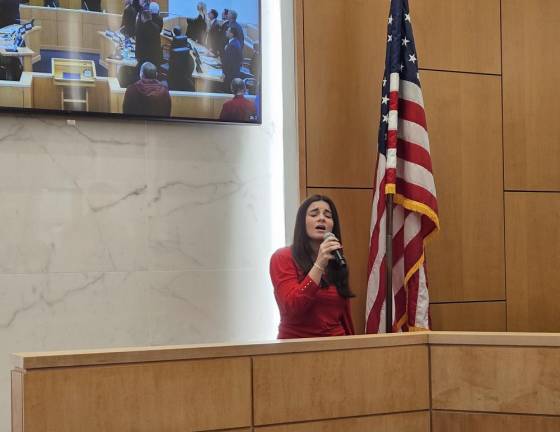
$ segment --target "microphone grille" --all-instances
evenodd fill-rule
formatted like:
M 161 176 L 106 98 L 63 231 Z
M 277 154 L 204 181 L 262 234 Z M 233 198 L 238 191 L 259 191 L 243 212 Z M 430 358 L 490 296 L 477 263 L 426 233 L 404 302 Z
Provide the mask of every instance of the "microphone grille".
M 325 232 L 323 236 L 324 241 L 325 240 L 331 237 L 335 237 L 335 235 L 331 232 Z

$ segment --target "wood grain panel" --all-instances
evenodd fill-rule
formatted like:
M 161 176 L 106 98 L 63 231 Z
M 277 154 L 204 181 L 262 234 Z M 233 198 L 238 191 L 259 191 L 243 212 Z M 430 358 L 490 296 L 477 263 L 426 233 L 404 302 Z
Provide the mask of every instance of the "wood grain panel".
M 508 305 L 508 331 L 529 331 L 560 332 L 560 310 L 558 306 L 560 299 L 560 275 L 558 271 L 560 264 L 560 193 L 506 193 L 506 244 Z
M 20 19 L 26 21 L 31 19 L 31 11 L 33 9 L 27 6 L 42 6 L 43 4 L 43 0 L 30 0 L 29 5 L 20 5 Z
M 109 88 L 106 79 L 98 79 L 95 84 L 95 88 L 90 89 L 88 94 L 89 102 L 89 112 L 109 112 L 110 108 L 109 103 Z
M 324 0 L 305 0 L 303 4 L 304 14 L 305 83 L 307 167 L 307 187 L 373 187 L 378 123 L 381 95 L 381 82 L 384 66 L 388 3 L 383 1 L 347 0 L 330 0 L 327 7 Z
M 462 303 L 430 304 L 430 310 L 432 321 L 432 329 L 436 331 L 473 331 L 496 332 L 503 332 L 507 330 L 506 319 L 506 302 L 475 302 L 473 303 Z
M 52 20 L 56 21 L 56 17 L 58 12 L 58 8 L 45 8 L 41 3 L 41 7 L 29 7 L 31 6 L 20 5 L 20 14 L 23 14 L 22 18 L 24 17 L 29 20 L 33 18 L 41 20 L 42 19 Z
M 82 22 L 82 12 L 78 10 L 64 10 L 60 9 L 57 13 L 57 36 L 58 40 L 57 42 L 59 47 L 69 49 L 67 48 L 78 49 L 83 47 Z
M 500 8 L 500 0 L 411 0 L 410 5 L 410 11 L 420 66 L 424 68 L 442 70 L 501 74 Z
M 527 332 L 523 333 L 497 332 L 442 332 L 432 331 L 426 334 L 429 345 L 458 345 L 499 346 L 548 347 L 560 347 L 560 334 L 556 333 L 531 333 Z M 18 363 L 13 363 L 20 367 Z
M 58 34 L 57 26 L 56 15 L 52 14 L 51 19 L 39 19 L 36 23 L 41 26 L 40 41 L 40 47 L 44 49 L 47 48 L 55 48 L 58 44 L 58 39 L 57 32 Z
M 414 332 L 408 333 L 373 335 L 361 335 L 349 337 L 336 337 L 304 338 L 288 340 L 276 340 L 261 342 L 248 342 L 244 344 L 206 344 L 152 347 L 121 348 L 67 351 L 19 353 L 12 355 L 12 363 L 14 367 L 25 370 L 51 368 L 100 365 L 108 365 L 216 358 L 225 358 L 300 353 L 401 346 L 424 345 L 428 344 L 428 336 L 438 333 Z M 560 337 L 544 337 L 533 337 L 529 340 L 537 340 L 539 345 L 556 343 L 555 347 L 560 345 Z M 446 333 L 446 337 L 452 337 L 450 344 L 455 342 L 454 338 L 466 339 L 471 338 L 479 338 L 481 334 L 475 333 L 471 335 Z M 516 343 L 526 343 L 527 338 L 521 338 L 517 335 L 508 334 L 506 338 L 509 344 Z M 494 344 L 504 340 L 503 334 L 496 340 L 495 334 L 490 343 Z
M 501 125 L 501 86 L 499 77 L 467 74 L 423 71 L 421 74 L 430 140 L 431 151 L 438 198 L 439 211 L 442 230 L 428 247 L 428 268 L 430 280 L 430 297 L 434 301 L 505 300 L 504 278 L 503 190 Z
M 52 76 L 46 74 L 42 75 L 34 74 L 32 83 L 33 99 L 33 107 L 39 109 L 59 110 L 61 106 L 61 102 L 60 89 L 53 84 Z
M 423 411 L 421 412 L 405 413 L 389 415 L 383 415 L 334 420 L 275 426 L 255 428 L 256 432 L 360 432 L 368 431 L 383 432 L 426 432 L 430 431 L 430 416 L 429 411 Z
M 118 0 L 102 0 L 101 4 L 103 9 L 111 13 L 123 14 L 122 13 L 124 9 L 122 1 Z M 163 10 L 168 10 L 166 9 L 160 9 Z
M 223 359 L 151 363 L 131 365 L 50 369 L 29 371 L 25 376 L 24 419 L 26 432 L 55 432 L 75 431 L 90 432 L 103 430 L 122 431 L 150 431 L 159 430 L 172 431 L 230 429 L 251 426 L 251 367 L 249 358 Z
M 399 347 L 359 350 L 257 357 L 253 361 L 254 425 L 267 425 L 288 422 L 299 422 L 309 420 L 320 420 L 333 418 L 429 409 L 428 380 L 428 354 L 426 346 Z M 379 389 L 399 389 L 399 391 L 384 392 Z M 402 367 L 402 365 L 414 365 L 414 367 Z
M 560 95 L 560 89 L 547 78 L 547 72 L 558 70 L 560 66 L 560 45 L 554 42 L 558 37 L 558 28 L 560 24 L 560 2 L 553 0 L 528 1 L 524 0 L 503 0 L 503 59 L 505 179 L 506 188 L 517 190 L 551 190 L 560 191 L 560 147 L 557 142 L 560 135 L 560 109 L 557 102 Z M 543 79 L 536 79 L 536 75 L 542 70 Z
M 21 371 L 13 370 L 11 372 L 11 432 L 23 432 L 23 374 Z
M 96 24 L 83 23 L 82 28 L 82 44 L 81 50 L 85 52 L 100 52 L 100 37 L 97 31 L 104 31 L 109 27 L 105 24 L 100 25 Z
M 371 190 L 317 189 L 308 189 L 308 196 L 315 194 L 328 195 L 335 202 L 339 214 L 342 231 L 344 253 L 347 259 L 350 272 L 349 284 L 356 297 L 351 300 L 352 316 L 356 334 L 363 334 L 365 330 L 365 311 L 367 280 L 367 268 L 369 237 L 369 229 L 372 200 L 372 194 Z
M 534 431 L 539 432 L 557 432 L 560 428 L 560 417 L 551 417 L 528 415 L 497 414 L 463 413 L 439 411 L 432 411 L 432 432 L 493 432 L 497 431 L 520 432 Z
M 560 348 L 547 348 L 460 346 L 431 346 L 432 408 L 437 409 L 505 413 L 526 413 L 548 415 L 560 415 L 560 400 L 557 396 L 560 392 Z
M 1 106 L 5 107 L 9 107 L 24 108 L 24 93 L 25 89 L 22 87 L 8 86 L 0 86 L 0 101 Z

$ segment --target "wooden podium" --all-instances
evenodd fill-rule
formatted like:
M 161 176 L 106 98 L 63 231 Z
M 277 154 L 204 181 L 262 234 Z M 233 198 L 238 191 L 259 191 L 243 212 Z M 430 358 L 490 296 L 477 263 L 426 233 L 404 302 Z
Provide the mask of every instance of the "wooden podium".
M 77 110 L 89 110 L 89 96 L 88 94 L 89 88 L 95 87 L 96 73 L 95 63 L 90 60 L 78 60 L 72 59 L 52 58 L 52 69 L 54 84 L 60 87 L 61 101 L 61 110 Z
M 18 432 L 145 432 L 159 431 L 354 432 L 453 432 L 526 431 L 551 432 L 560 430 L 560 334 L 457 333 L 432 332 L 424 333 L 361 336 L 279 341 L 238 345 L 205 345 L 19 354 L 13 356 L 12 385 L 12 432 Z

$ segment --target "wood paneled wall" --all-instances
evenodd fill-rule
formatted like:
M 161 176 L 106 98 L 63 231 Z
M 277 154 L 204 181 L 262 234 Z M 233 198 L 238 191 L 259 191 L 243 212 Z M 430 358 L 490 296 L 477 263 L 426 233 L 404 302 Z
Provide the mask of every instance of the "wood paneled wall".
M 559 68 L 560 46 L 549 42 L 557 38 L 560 25 L 560 1 L 550 0 L 409 0 L 425 103 L 442 230 L 427 249 L 434 330 L 481 330 L 560 331 L 560 314 L 555 307 L 554 287 L 559 285 L 560 243 L 560 109 L 557 103 L 560 90 L 551 83 L 550 72 Z M 384 65 L 388 2 L 384 0 L 295 0 L 300 153 L 300 198 L 322 191 L 333 196 L 342 216 L 343 237 L 351 268 L 351 287 L 358 295 L 353 308 L 356 329 L 363 329 L 365 307 L 367 244 L 376 153 L 381 81 Z
M 493 346 L 463 345 L 457 340 L 457 345 L 438 345 L 434 344 L 430 346 L 432 411 L 432 432 L 496 431 L 520 432 L 530 430 L 542 432 L 550 432 L 560 430 L 560 405 L 550 390 L 558 388 L 560 376 L 556 373 L 554 365 L 560 360 L 560 351 L 558 347 L 518 346 Z M 528 341 L 532 336 L 526 336 Z
M 100 38 L 97 31 L 104 31 L 108 29 L 117 30 L 121 24 L 121 15 L 85 11 L 81 9 L 63 9 L 21 5 L 20 14 L 23 20 L 35 19 L 36 23 L 41 26 L 41 47 L 44 49 L 77 50 L 94 53 L 99 52 Z

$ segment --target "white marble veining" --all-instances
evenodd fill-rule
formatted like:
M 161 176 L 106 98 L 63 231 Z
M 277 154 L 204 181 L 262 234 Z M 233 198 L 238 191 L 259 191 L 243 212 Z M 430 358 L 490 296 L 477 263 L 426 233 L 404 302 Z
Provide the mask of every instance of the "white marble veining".
M 206 342 L 260 340 L 275 337 L 278 318 L 268 274 L 268 256 L 283 242 L 278 240 L 279 227 L 284 221 L 282 186 L 283 138 L 287 130 L 295 131 L 295 101 L 289 100 L 292 124 L 284 128 L 280 120 L 283 114 L 282 84 L 288 82 L 294 88 L 293 61 L 283 68 L 284 77 L 277 76 L 281 44 L 276 40 L 280 7 L 286 17 L 292 17 L 290 2 L 262 1 L 263 29 L 263 60 L 263 126 L 243 126 L 121 121 L 95 118 L 77 118 L 75 127 L 61 117 L 0 114 L 0 432 L 10 431 L 10 352 L 197 343 Z M 297 179 L 289 178 L 293 194 L 297 197 Z M 288 171 L 297 173 L 297 157 Z M 290 135 L 292 150 L 298 146 L 294 135 Z
M 268 196 L 270 169 L 265 162 L 270 149 L 266 145 L 265 134 L 261 128 L 239 128 L 234 134 L 231 127 L 187 127 L 188 135 L 182 126 L 150 124 L 148 128 L 148 162 L 147 166 L 148 188 L 148 231 L 149 269 L 154 270 L 208 269 L 248 268 L 254 267 L 259 256 L 266 254 L 268 245 L 269 203 L 273 197 Z
M 142 270 L 147 268 L 146 239 L 146 196 L 147 188 L 145 171 L 146 127 L 144 123 L 109 123 L 98 120 L 79 121 L 77 127 L 71 127 L 61 118 L 18 116 L 0 116 L 0 129 L 7 132 L 0 140 L 0 234 L 0 273 L 74 272 L 93 271 Z M 112 127 L 118 127 L 118 134 L 112 139 L 110 133 Z

